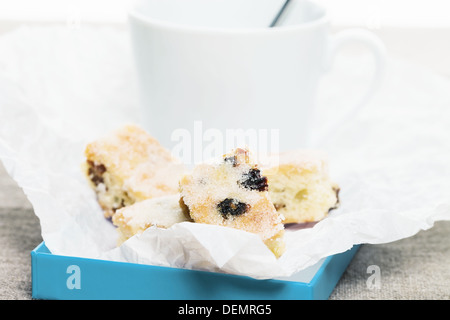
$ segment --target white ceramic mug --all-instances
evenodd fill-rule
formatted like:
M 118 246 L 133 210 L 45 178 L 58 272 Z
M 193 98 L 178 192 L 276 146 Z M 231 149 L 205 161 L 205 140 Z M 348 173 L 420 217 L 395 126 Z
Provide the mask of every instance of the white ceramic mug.
M 174 133 L 181 128 L 194 134 L 200 124 L 204 140 L 206 130 L 214 129 L 221 133 L 231 129 L 253 130 L 258 133 L 264 130 L 270 134 L 277 131 L 278 149 L 284 150 L 308 146 L 317 88 L 321 77 L 329 66 L 336 51 L 344 44 L 350 41 L 359 41 L 367 45 L 374 55 L 376 66 L 371 85 L 364 99 L 368 99 L 379 83 L 383 72 L 384 48 L 380 40 L 369 31 L 349 29 L 333 35 L 329 31 L 329 21 L 326 10 L 308 1 L 292 0 L 282 16 L 277 27 L 269 28 L 270 20 L 276 13 L 274 5 L 279 6 L 282 2 L 236 0 L 146 0 L 130 12 L 131 32 L 142 96 L 143 123 L 147 130 L 167 147 L 172 148 L 178 142 Z M 265 10 L 258 12 L 255 8 L 259 2 Z M 359 103 L 352 111 L 359 109 L 365 103 Z

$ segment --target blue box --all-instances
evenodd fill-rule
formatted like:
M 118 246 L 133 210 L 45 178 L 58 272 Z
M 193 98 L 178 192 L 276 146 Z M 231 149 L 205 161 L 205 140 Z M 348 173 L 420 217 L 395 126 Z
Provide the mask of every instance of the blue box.
M 244 276 L 202 271 L 137 264 L 57 255 L 52 254 L 43 242 L 31 252 L 32 280 L 32 297 L 36 299 L 93 300 L 101 300 L 112 299 L 118 300 L 133 299 L 178 300 L 230 300 L 275 300 L 279 299 L 288 300 L 312 300 L 327 299 L 360 246 L 356 246 L 345 252 L 325 258 L 314 265 L 288 278 L 277 279 L 259 280 Z

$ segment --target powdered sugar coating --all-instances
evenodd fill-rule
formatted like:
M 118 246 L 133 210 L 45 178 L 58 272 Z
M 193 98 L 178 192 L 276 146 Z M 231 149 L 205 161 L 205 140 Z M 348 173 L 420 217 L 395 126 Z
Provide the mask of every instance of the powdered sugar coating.
M 187 213 L 180 205 L 180 195 L 178 194 L 173 195 L 158 197 L 141 201 L 129 206 L 117 210 L 112 219 L 113 223 L 117 226 L 120 237 L 120 242 L 124 241 L 134 235 L 141 233 L 149 227 L 154 226 L 161 228 L 168 228 L 177 223 L 187 221 L 191 221 Z
M 224 156 L 224 161 L 217 163 L 200 164 L 189 174 L 185 175 L 180 182 L 181 195 L 185 204 L 189 207 L 190 215 L 195 222 L 213 224 L 236 228 L 258 234 L 265 241 L 281 233 L 284 229 L 281 215 L 277 213 L 269 197 L 268 192 L 249 189 L 243 186 L 241 182 L 244 176 L 251 170 L 258 167 L 250 162 L 250 158 L 247 151 L 238 148 L 233 154 Z M 227 198 L 248 205 L 248 210 L 238 215 L 223 215 L 217 206 Z M 236 162 L 226 160 L 231 156 L 236 156 Z

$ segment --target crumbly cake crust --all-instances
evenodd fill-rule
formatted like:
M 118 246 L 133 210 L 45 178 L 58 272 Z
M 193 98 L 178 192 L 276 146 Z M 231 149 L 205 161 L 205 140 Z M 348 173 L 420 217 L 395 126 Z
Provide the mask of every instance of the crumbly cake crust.
M 97 195 L 99 203 L 103 209 L 106 217 L 111 217 L 117 209 L 130 205 L 136 202 L 151 198 L 178 193 L 178 183 L 183 171 L 183 166 L 171 156 L 170 152 L 160 145 L 158 141 L 141 128 L 135 125 L 125 125 L 106 136 L 88 144 L 85 150 L 86 162 L 84 166 L 84 171 Z
M 328 159 L 326 154 L 320 151 L 310 150 L 297 150 L 282 153 L 272 156 L 271 163 L 268 167 L 263 168 L 263 174 L 268 177 L 269 185 L 269 193 L 275 207 L 285 218 L 284 223 L 302 223 L 319 221 L 326 217 L 329 211 L 337 207 L 339 202 L 338 197 L 339 188 L 337 184 L 331 181 L 328 170 Z

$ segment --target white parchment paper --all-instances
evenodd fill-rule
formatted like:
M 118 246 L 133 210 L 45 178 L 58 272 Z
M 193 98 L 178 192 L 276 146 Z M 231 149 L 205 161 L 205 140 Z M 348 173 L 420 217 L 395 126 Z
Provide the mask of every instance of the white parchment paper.
M 22 28 L 0 37 L 0 159 L 8 172 L 24 191 L 40 220 L 43 238 L 48 248 L 55 254 L 227 272 L 261 278 L 288 276 L 317 262 L 323 257 L 348 250 L 356 243 L 386 243 L 409 237 L 441 220 L 450 220 L 450 80 L 405 62 L 389 60 L 386 80 L 380 92 L 367 107 L 319 146 L 330 154 L 330 173 L 341 188 L 341 207 L 314 227 L 286 233 L 287 252 L 277 261 L 256 235 L 229 228 L 184 222 L 165 230 L 152 227 L 116 248 L 116 233 L 111 223 L 105 219 L 80 169 L 85 145 L 88 141 L 127 122 L 139 123 L 137 85 L 127 30 L 82 26 L 75 28 L 62 27 Z M 352 103 L 352 92 L 362 92 L 370 71 L 370 60 L 365 55 L 340 57 L 331 73 L 322 80 L 319 113 L 324 127 Z

